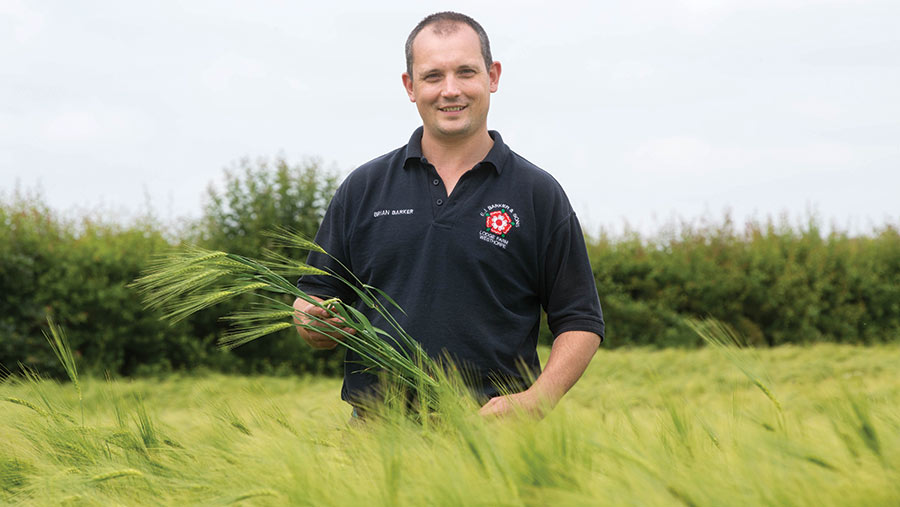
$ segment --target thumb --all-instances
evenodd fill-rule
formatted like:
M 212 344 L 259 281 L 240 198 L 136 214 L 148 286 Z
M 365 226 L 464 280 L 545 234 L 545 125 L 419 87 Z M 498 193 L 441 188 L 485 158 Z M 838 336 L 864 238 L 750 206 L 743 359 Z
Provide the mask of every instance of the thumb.
M 329 315 L 325 308 L 318 306 L 314 304 L 310 303 L 303 307 L 301 311 L 310 315 L 321 317 L 325 317 Z

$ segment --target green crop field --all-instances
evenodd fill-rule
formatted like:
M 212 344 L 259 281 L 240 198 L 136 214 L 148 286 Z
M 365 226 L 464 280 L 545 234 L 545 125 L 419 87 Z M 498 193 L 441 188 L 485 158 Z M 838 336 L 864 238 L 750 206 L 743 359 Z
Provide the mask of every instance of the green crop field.
M 176 376 L 128 381 L 81 379 L 82 403 L 73 384 L 19 379 L 0 384 L 0 503 L 88 505 L 125 504 L 380 505 L 899 505 L 900 497 L 900 345 L 858 347 L 821 345 L 760 350 L 600 350 L 584 377 L 547 418 L 539 422 L 523 419 L 482 421 L 471 407 L 457 406 L 420 423 L 392 416 L 360 426 L 348 426 L 349 408 L 339 400 L 339 379 L 207 376 Z

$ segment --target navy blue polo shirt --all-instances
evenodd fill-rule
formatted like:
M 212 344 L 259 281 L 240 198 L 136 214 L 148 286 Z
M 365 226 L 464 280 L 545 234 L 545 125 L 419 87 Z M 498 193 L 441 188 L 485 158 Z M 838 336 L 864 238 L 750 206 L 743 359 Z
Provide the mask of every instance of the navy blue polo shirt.
M 315 241 L 347 266 L 359 279 L 388 293 L 407 313 L 393 312 L 400 325 L 435 358 L 448 354 L 472 376 L 471 387 L 486 398 L 497 394 L 492 380 L 503 379 L 516 391 L 528 385 L 519 368 L 524 364 L 535 376 L 541 371 L 536 349 L 542 307 L 547 312 L 549 326 L 554 336 L 574 330 L 605 334 L 603 317 L 579 222 L 562 188 L 553 177 L 509 149 L 495 130 L 489 133 L 495 143 L 483 161 L 462 175 L 449 197 L 435 169 L 421 153 L 422 127 L 415 131 L 407 145 L 360 166 L 347 177 L 333 197 Z M 342 398 L 350 402 L 367 394 L 376 380 L 375 375 L 361 373 L 357 355 L 347 350 Z M 355 295 L 332 277 L 304 275 L 297 284 L 306 293 L 326 297 L 339 297 L 346 303 L 355 302 Z M 313 252 L 307 260 L 312 265 L 340 273 L 339 267 L 326 256 Z M 379 328 L 389 330 L 391 326 L 360 303 L 356 306 Z

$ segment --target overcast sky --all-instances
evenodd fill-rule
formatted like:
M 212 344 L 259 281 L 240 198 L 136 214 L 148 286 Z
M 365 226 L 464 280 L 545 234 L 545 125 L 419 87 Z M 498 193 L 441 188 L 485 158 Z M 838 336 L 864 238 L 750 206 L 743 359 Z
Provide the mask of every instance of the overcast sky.
M 9 196 L 15 187 L 41 190 L 51 206 L 61 210 L 100 208 L 124 215 L 144 208 L 147 195 L 162 219 L 199 215 L 206 185 L 222 180 L 223 169 L 241 158 L 283 155 L 295 163 L 313 155 L 344 172 L 404 143 L 421 121 L 401 86 L 403 44 L 409 31 L 425 15 L 440 10 L 455 9 L 477 18 L 491 37 L 494 58 L 504 65 L 498 92 L 493 95 L 488 127 L 500 131 L 512 149 L 550 172 L 561 182 L 587 230 L 620 229 L 626 221 L 640 231 L 653 231 L 674 217 L 720 219 L 727 208 L 738 222 L 786 213 L 797 220 L 814 210 L 825 222 L 866 232 L 871 226 L 900 220 L 900 2 L 791 0 L 589 1 L 332 2 L 274 1 L 51 2 L 0 0 L 0 194 Z

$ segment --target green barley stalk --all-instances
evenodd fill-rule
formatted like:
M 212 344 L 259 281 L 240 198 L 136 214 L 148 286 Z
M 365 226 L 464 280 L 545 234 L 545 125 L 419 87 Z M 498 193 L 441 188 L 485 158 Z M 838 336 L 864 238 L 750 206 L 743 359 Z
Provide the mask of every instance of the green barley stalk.
M 734 365 L 769 399 L 776 409 L 779 418 L 779 422 L 783 427 L 783 412 L 781 404 L 767 384 L 763 381 L 754 361 L 742 352 L 747 347 L 744 341 L 730 326 L 712 318 L 708 318 L 703 320 L 687 319 L 685 323 L 708 344 L 723 354 L 726 359 Z
M 90 482 L 102 482 L 123 477 L 142 477 L 144 474 L 138 470 L 134 469 L 123 469 L 96 475 L 90 478 Z
M 5 396 L 0 399 L 1 400 L 26 407 L 36 412 L 40 415 L 46 417 L 50 415 L 49 413 L 31 403 L 26 400 L 21 399 L 12 397 Z
M 78 395 L 81 412 L 81 425 L 84 426 L 84 407 L 82 390 L 79 381 L 76 364 L 67 338 L 63 329 L 55 323 L 51 317 L 47 316 L 50 333 L 43 332 L 57 358 L 63 366 L 74 386 Z
M 252 294 L 256 301 L 248 307 L 225 317 L 234 326 L 220 339 L 220 346 L 230 349 L 278 331 L 296 326 L 311 330 L 333 332 L 339 336 L 338 344 L 360 355 L 364 370 L 382 370 L 412 391 L 427 396 L 438 385 L 439 365 L 425 353 L 420 344 L 404 331 L 383 301 L 392 308 L 402 312 L 398 304 L 381 290 L 363 283 L 351 273 L 350 279 L 311 266 L 270 250 L 263 250 L 261 260 L 220 251 L 189 247 L 154 258 L 140 277 L 131 284 L 142 294 L 146 307 L 162 310 L 165 319 L 175 322 L 202 310 L 244 294 Z M 352 290 L 362 303 L 382 316 L 391 327 L 390 332 L 374 327 L 362 312 L 336 299 L 319 302 L 286 279 L 300 275 L 321 275 L 333 277 Z M 330 256 L 323 248 L 293 230 L 281 228 L 267 234 L 275 246 L 298 251 L 316 251 Z M 284 300 L 298 298 L 326 311 L 328 316 L 324 318 L 297 311 Z M 339 317 L 351 331 L 331 324 L 327 319 Z M 311 322 L 300 324 L 292 319 L 299 313 L 303 313 Z
M 67 414 L 57 411 L 44 390 L 40 388 L 43 381 L 39 374 L 22 363 L 19 363 L 22 375 L 28 383 L 35 388 L 35 392 L 46 409 L 42 409 L 29 402 L 17 398 L 3 397 L 2 400 L 30 408 L 42 416 L 48 416 L 57 422 L 61 419 L 76 425 L 76 421 Z M 67 347 L 67 342 L 64 334 L 57 334 L 63 342 Z M 83 403 L 82 405 L 82 416 L 83 414 Z M 74 365 L 74 360 L 70 363 Z M 77 371 L 75 377 L 77 379 Z

